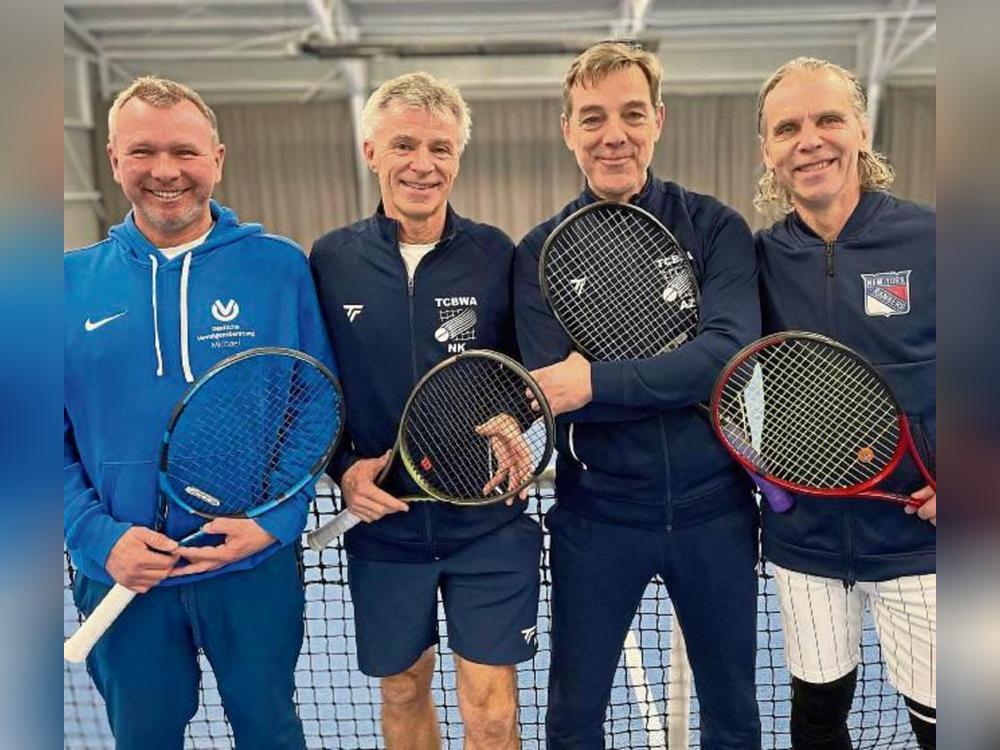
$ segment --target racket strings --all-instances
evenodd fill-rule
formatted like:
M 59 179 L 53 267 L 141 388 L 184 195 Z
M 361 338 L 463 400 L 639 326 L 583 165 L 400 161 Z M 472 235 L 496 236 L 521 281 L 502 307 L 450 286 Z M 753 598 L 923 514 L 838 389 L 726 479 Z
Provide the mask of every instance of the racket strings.
M 280 355 L 262 355 L 239 360 L 208 379 L 191 397 L 172 426 L 167 447 L 166 476 L 175 495 L 194 510 L 213 516 L 236 516 L 279 499 L 309 475 L 339 432 L 341 407 L 339 390 L 321 370 L 298 358 Z
M 534 429 L 536 418 L 525 395 L 528 384 L 516 371 L 491 358 L 469 357 L 460 359 L 440 370 L 421 385 L 407 412 L 401 448 L 404 459 L 425 489 L 436 497 L 460 504 L 490 502 L 509 494 L 506 478 L 499 490 L 486 494 L 482 490 L 500 468 L 490 437 L 478 434 L 475 429 L 493 420 L 503 439 L 525 449 L 532 463 L 531 474 L 538 474 L 548 438 L 547 431 Z
M 454 498 L 484 497 L 482 487 L 497 468 L 488 439 L 475 433 L 475 428 L 499 414 L 508 414 L 511 410 L 509 403 L 497 404 L 483 395 L 496 392 L 485 379 L 490 373 L 444 373 L 452 368 L 447 368 L 425 385 L 428 393 L 421 392 L 419 409 L 413 412 L 408 444 L 410 450 L 416 449 L 424 455 L 418 460 L 417 469 L 421 476 L 438 491 Z M 476 388 L 470 391 L 469 382 L 476 383 Z M 464 370 L 472 369 L 470 364 L 464 363 Z
M 546 252 L 545 271 L 548 298 L 560 320 L 587 353 L 603 361 L 646 358 L 674 348 L 696 334 L 698 309 L 697 302 L 697 284 L 686 257 L 667 232 L 631 207 L 604 206 L 588 211 L 566 225 L 550 244 Z
M 821 489 L 843 489 L 877 477 L 891 463 L 899 437 L 897 413 L 894 401 L 875 374 L 840 349 L 812 340 L 788 339 L 759 351 L 735 369 L 719 400 L 721 423 L 748 427 L 742 436 L 759 434 L 752 458 L 766 474 L 806 487 Z M 758 367 L 761 376 L 753 375 Z
M 807 346 L 800 349 L 805 358 L 804 367 L 829 372 L 826 391 L 817 388 L 807 393 L 803 410 L 812 416 L 811 428 L 803 434 L 827 438 L 827 454 L 817 454 L 812 479 L 815 483 L 825 476 L 833 476 L 837 469 L 836 461 L 843 460 L 847 468 L 853 469 L 837 486 L 860 483 L 880 473 L 891 461 L 895 445 L 893 438 L 898 434 L 894 405 L 877 379 L 857 361 L 836 350 Z M 795 427 L 786 424 L 778 435 L 799 434 Z M 871 451 L 864 462 L 857 460 L 860 449 Z
M 837 416 L 828 408 L 851 394 L 852 381 L 831 379 L 825 392 L 814 391 L 792 394 L 798 401 L 798 409 L 788 408 L 788 393 L 781 393 L 785 407 L 781 412 L 784 420 L 774 420 L 767 430 L 769 437 L 779 436 L 784 438 L 784 443 L 771 439 L 766 449 L 770 455 L 777 455 L 779 447 L 785 455 L 800 456 L 810 451 L 816 459 L 812 464 L 807 464 L 811 473 L 799 478 L 799 483 L 816 483 L 836 468 L 829 461 L 828 455 L 845 456 L 850 443 L 842 446 L 830 442 L 831 451 L 827 454 L 816 453 L 811 441 L 815 438 L 832 441 L 829 428 L 837 423 Z M 841 423 L 840 428 L 849 439 L 854 439 Z M 806 414 L 799 423 L 795 423 L 794 417 Z M 859 481 L 869 477 L 863 475 L 854 477 Z M 855 430 L 862 426 L 856 423 L 850 426 Z M 855 374 L 861 371 L 856 365 L 851 364 L 855 369 Z M 809 366 L 817 366 L 818 362 L 810 362 Z M 802 429 L 803 423 L 809 429 Z M 855 467 L 864 465 L 854 463 Z M 872 437 L 866 434 L 865 439 Z
M 447 374 L 447 368 L 426 383 L 414 401 L 407 423 L 406 444 L 416 472 L 428 483 L 452 497 L 474 497 L 482 494 L 484 470 L 479 459 L 489 453 L 488 441 L 475 433 L 475 427 L 486 421 L 486 411 L 475 393 L 468 393 L 456 375 Z

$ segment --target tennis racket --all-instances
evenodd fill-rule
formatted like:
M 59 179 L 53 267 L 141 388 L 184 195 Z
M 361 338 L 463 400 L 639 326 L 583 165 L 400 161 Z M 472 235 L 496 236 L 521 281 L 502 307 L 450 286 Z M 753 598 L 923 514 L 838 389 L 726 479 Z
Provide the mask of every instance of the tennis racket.
M 647 358 L 675 349 L 696 336 L 699 312 L 699 288 L 689 254 L 683 250 L 671 233 L 653 216 L 635 205 L 603 200 L 583 207 L 559 224 L 546 239 L 541 252 L 539 270 L 541 293 L 554 315 L 580 351 L 595 360 L 610 361 Z
M 778 486 L 807 495 L 864 497 L 904 504 L 919 505 L 912 497 L 874 489 L 898 467 L 908 452 L 929 487 L 937 487 L 914 443 L 908 420 L 889 387 L 870 363 L 847 346 L 815 333 L 791 331 L 768 336 L 742 349 L 724 368 L 715 385 L 711 402 L 714 432 L 737 462 Z
M 539 263 L 539 281 L 542 294 L 557 320 L 579 351 L 597 362 L 648 358 L 677 348 L 697 335 L 700 307 L 699 287 L 690 256 L 662 223 L 651 214 L 635 205 L 603 200 L 583 207 L 560 223 L 544 242 Z M 774 509 L 781 513 L 794 503 L 786 492 L 750 475 Z M 707 407 L 696 405 L 708 416 Z
M 256 517 L 289 498 L 314 481 L 325 468 L 343 429 L 343 397 L 336 379 L 321 362 L 301 352 L 280 348 L 254 348 L 220 361 L 193 383 L 172 411 L 162 439 L 159 460 L 159 503 L 155 528 L 162 531 L 171 503 L 186 511 L 209 520 L 220 517 Z M 119 583 L 115 585 L 81 626 L 64 644 L 64 659 L 74 662 L 83 661 L 101 636 L 137 594 Z M 183 545 L 205 534 L 199 530 L 181 540 Z
M 436 500 L 462 506 L 488 505 L 512 498 L 532 483 L 548 465 L 553 449 L 554 421 L 541 390 L 526 370 L 510 358 L 487 349 L 461 353 L 437 364 L 415 385 L 404 408 L 391 458 L 376 483 L 384 481 L 397 455 L 410 476 L 427 497 L 401 498 L 408 501 Z M 329 522 L 307 535 L 308 546 L 320 551 L 361 520 L 346 509 Z M 539 413 L 531 409 L 532 399 L 541 406 Z

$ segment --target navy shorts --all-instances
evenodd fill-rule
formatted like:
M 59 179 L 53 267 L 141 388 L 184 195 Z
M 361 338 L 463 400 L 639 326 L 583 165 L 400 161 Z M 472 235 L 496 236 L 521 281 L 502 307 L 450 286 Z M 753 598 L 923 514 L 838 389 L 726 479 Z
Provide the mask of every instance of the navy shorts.
M 444 607 L 450 649 L 468 661 L 491 665 L 510 665 L 531 659 L 537 648 L 536 624 L 538 608 L 542 535 L 539 523 L 524 515 L 459 549 L 445 559 L 419 563 L 375 561 L 349 557 L 348 576 L 354 610 L 359 669 L 371 678 L 397 675 L 413 665 L 427 648 L 438 643 L 438 591 Z

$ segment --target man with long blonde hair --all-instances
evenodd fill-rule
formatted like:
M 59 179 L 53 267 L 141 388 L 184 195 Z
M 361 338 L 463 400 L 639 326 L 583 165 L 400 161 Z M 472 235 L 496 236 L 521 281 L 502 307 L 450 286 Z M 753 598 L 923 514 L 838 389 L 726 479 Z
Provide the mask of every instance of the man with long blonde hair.
M 843 341 L 873 362 L 908 413 L 916 444 L 929 467 L 933 465 L 936 417 L 935 388 L 935 211 L 891 196 L 892 168 L 872 147 L 864 90 L 854 74 L 827 61 L 799 57 L 780 67 L 760 89 L 758 126 L 765 172 L 759 183 L 756 206 L 777 223 L 756 235 L 764 333 L 793 329 L 815 331 Z M 861 619 L 866 605 L 873 611 L 890 681 L 904 696 L 921 749 L 935 747 L 936 668 L 935 492 L 925 485 L 909 457 L 884 488 L 912 496 L 919 509 L 866 500 L 798 497 L 792 511 L 779 514 L 763 506 L 763 556 L 771 563 L 778 584 L 785 634 L 785 655 L 792 677 L 791 741 L 797 750 L 846 750 L 852 746 L 846 720 L 852 703 L 860 654 Z

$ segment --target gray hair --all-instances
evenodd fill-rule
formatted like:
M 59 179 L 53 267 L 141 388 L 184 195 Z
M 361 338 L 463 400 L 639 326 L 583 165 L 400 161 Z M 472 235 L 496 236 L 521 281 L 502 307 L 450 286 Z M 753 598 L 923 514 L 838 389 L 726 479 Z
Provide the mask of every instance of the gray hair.
M 469 108 L 457 88 L 445 80 L 436 78 L 425 72 L 416 72 L 403 75 L 385 82 L 369 97 L 362 113 L 361 123 L 362 135 L 365 140 L 371 139 L 380 120 L 382 112 L 395 102 L 409 107 L 422 108 L 434 114 L 451 113 L 455 118 L 458 124 L 459 151 L 464 150 L 470 138 L 472 124 Z
M 802 71 L 822 71 L 830 73 L 842 80 L 848 88 L 851 106 L 859 120 L 863 124 L 868 122 L 867 97 L 864 88 L 855 74 L 840 66 L 825 60 L 809 57 L 798 57 L 782 65 L 763 85 L 759 93 L 757 103 L 757 128 L 762 144 L 765 140 L 763 111 L 766 99 L 775 87 L 791 73 Z M 774 170 L 766 169 L 758 182 L 753 202 L 758 211 L 773 221 L 793 211 L 792 197 L 788 188 L 778 183 Z M 886 156 L 872 150 L 864 150 L 859 153 L 858 168 L 862 191 L 886 191 L 893 184 L 895 173 Z

